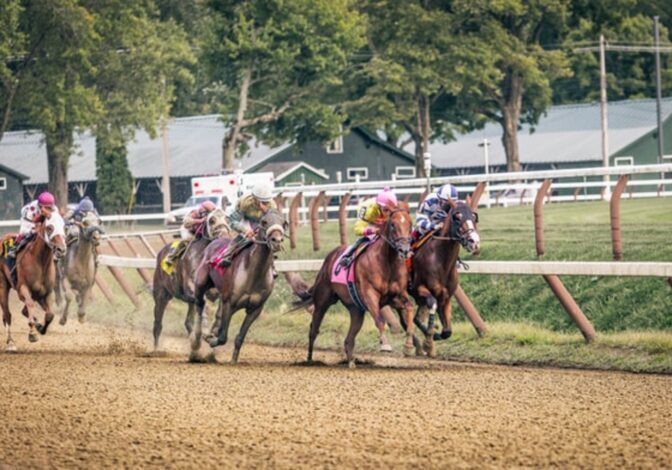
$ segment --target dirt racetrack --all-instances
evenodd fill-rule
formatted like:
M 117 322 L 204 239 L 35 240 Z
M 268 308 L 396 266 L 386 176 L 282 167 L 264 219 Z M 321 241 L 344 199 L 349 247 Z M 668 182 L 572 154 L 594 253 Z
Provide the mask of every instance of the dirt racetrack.
M 219 364 L 187 364 L 185 338 L 165 338 L 166 356 L 147 357 L 151 334 L 71 322 L 66 328 L 54 323 L 51 331 L 36 344 L 27 344 L 25 319 L 15 316 L 15 333 L 19 354 L 0 354 L 0 468 L 58 467 L 62 468 L 137 467 L 359 467 L 499 468 L 504 467 L 545 467 L 668 468 L 672 461 L 672 376 L 469 365 L 403 357 L 368 356 L 371 362 L 352 371 L 338 364 L 339 354 L 320 351 L 316 354 L 327 366 L 302 367 L 305 351 L 244 345 L 239 366 L 229 366 L 230 347 L 218 354 Z

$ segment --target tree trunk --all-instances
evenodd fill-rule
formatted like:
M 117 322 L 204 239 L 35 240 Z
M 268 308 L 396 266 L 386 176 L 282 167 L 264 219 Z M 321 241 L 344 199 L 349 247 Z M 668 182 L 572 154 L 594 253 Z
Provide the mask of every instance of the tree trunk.
M 5 134 L 4 133 L 8 130 L 11 120 L 12 109 L 15 96 L 18 89 L 18 81 L 13 81 L 9 86 L 9 88 L 6 101 L 6 105 L 3 113 L 2 122 L 0 125 L 0 142 Z
M 501 110 L 502 114 L 502 119 L 501 123 L 503 128 L 502 142 L 505 150 L 507 162 L 507 172 L 517 172 L 521 171 L 520 159 L 518 145 L 517 135 L 522 105 L 523 87 L 522 78 L 514 72 L 508 71 L 504 84 L 505 99 Z
M 67 173 L 69 157 L 73 146 L 73 131 L 68 125 L 58 124 L 55 131 L 46 133 L 46 139 L 48 170 L 48 189 L 55 197 L 58 207 L 62 209 L 66 208 L 68 201 L 68 188 Z
M 226 135 L 223 142 L 223 170 L 231 172 L 235 169 L 234 161 L 237 146 L 241 138 L 241 133 L 248 105 L 248 96 L 252 73 L 251 67 L 248 67 L 243 74 L 239 97 L 239 104 L 235 120 Z

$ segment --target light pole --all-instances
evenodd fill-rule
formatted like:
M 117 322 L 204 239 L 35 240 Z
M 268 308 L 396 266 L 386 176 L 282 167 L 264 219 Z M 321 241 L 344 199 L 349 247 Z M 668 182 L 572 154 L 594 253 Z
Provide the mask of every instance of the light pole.
M 484 138 L 482 143 L 478 144 L 479 147 L 483 147 L 484 151 L 484 166 L 485 164 L 484 172 L 486 179 L 485 185 L 486 203 L 486 207 L 489 208 L 491 207 L 490 201 L 489 186 L 488 176 L 489 174 L 489 154 L 488 147 L 490 143 L 487 138 Z
M 428 195 L 431 191 L 430 177 L 431 175 L 431 153 L 429 152 L 424 152 L 423 155 L 423 162 L 427 180 L 426 183 L 426 188 Z

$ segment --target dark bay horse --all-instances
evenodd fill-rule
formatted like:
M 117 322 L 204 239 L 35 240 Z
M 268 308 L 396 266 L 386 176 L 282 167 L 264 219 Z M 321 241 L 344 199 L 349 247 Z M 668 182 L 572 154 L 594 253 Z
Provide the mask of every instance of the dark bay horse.
M 411 250 L 411 237 L 412 223 L 407 204 L 402 203 L 397 207 L 390 208 L 387 218 L 380 231 L 380 236 L 355 260 L 355 285 L 365 307 L 371 314 L 382 335 L 385 323 L 381 315 L 381 309 L 389 304 L 396 309 L 404 321 L 406 332 L 405 354 L 411 354 L 413 349 L 413 306 L 407 291 L 408 275 L 406 260 Z M 365 312 L 361 311 L 351 296 L 346 285 L 332 282 L 332 273 L 336 262 L 347 247 L 341 245 L 328 254 L 311 288 L 305 289 L 302 282 L 289 282 L 294 292 L 301 300 L 293 305 L 307 307 L 312 313 L 307 360 L 312 361 L 314 343 L 325 315 L 330 306 L 340 300 L 350 312 L 350 326 L 344 345 L 349 367 L 355 367 L 354 352 L 355 338 L 362 326 Z
M 457 261 L 461 245 L 472 254 L 480 253 L 480 237 L 477 230 L 478 216 L 465 202 L 450 200 L 450 209 L 441 229 L 415 251 L 412 260 L 411 293 L 418 305 L 418 313 L 415 317 L 416 323 L 425 335 L 424 349 L 430 356 L 434 354 L 434 339 L 448 339 L 452 333 L 452 314 L 451 299 L 458 285 Z M 434 319 L 437 309 L 443 327 L 441 333 L 434 337 Z M 430 312 L 426 329 L 420 321 L 426 311 Z
M 20 299 L 24 304 L 22 312 L 28 319 L 30 329 L 28 337 L 30 342 L 36 342 L 38 338 L 36 331 L 43 335 L 47 332 L 48 327 L 54 317 L 52 310 L 52 295 L 56 281 L 56 271 L 54 260 L 62 258 L 66 251 L 64 224 L 62 217 L 55 212 L 47 219 L 43 217 L 36 223 L 34 238 L 16 256 L 16 283 L 14 284 L 5 259 L 0 257 L 0 303 L 3 313 L 3 323 L 7 330 L 6 351 L 13 351 L 17 350 L 11 335 L 11 313 L 9 309 L 9 292 L 12 287 L 16 289 Z M 36 302 L 45 310 L 44 324 L 40 324 L 36 319 Z M 3 237 L 3 242 L 14 235 L 10 234 Z
M 162 262 L 170 251 L 171 243 L 164 246 L 157 255 L 156 267 L 154 273 L 152 290 L 154 301 L 154 325 L 153 329 L 154 343 L 154 349 L 158 351 L 163 318 L 167 305 L 173 298 L 177 298 L 187 303 L 188 307 L 185 325 L 188 335 L 192 331 L 195 309 L 194 284 L 194 274 L 202 260 L 205 249 L 213 240 L 228 234 L 230 230 L 224 211 L 218 208 L 208 215 L 203 231 L 203 236 L 192 240 L 181 257 L 175 261 L 175 271 L 169 275 L 162 267 Z M 212 292 L 207 294 L 210 300 L 216 300 L 216 292 Z
M 69 244 L 64 258 L 59 262 L 58 283 L 56 291 L 56 305 L 62 305 L 61 290 L 65 299 L 65 304 L 63 308 L 60 324 L 65 325 L 67 321 L 69 307 L 74 297 L 72 290 L 76 291 L 76 298 L 78 305 L 78 320 L 83 323 L 86 312 L 86 308 L 95 279 L 97 268 L 96 262 L 97 250 L 101 237 L 104 232 L 97 215 L 90 211 L 81 221 L 76 223 L 78 234 L 77 238 Z
M 242 251 L 224 271 L 212 264 L 211 260 L 228 244 L 229 240 L 216 240 L 206 248 L 202 262 L 195 275 L 195 293 L 197 312 L 197 320 L 191 344 L 190 360 L 197 362 L 202 360 L 199 353 L 203 328 L 203 312 L 205 304 L 205 293 L 213 287 L 219 292 L 220 302 L 218 323 L 213 330 L 217 330 L 216 336 L 208 340 L 209 346 L 214 347 L 226 344 L 230 322 L 234 313 L 241 309 L 246 309 L 246 314 L 239 332 L 235 339 L 232 362 L 237 363 L 241 347 L 249 328 L 261 313 L 264 305 L 272 291 L 274 282 L 273 269 L 274 254 L 282 249 L 287 224 L 281 213 L 271 208 L 260 220 L 252 246 Z

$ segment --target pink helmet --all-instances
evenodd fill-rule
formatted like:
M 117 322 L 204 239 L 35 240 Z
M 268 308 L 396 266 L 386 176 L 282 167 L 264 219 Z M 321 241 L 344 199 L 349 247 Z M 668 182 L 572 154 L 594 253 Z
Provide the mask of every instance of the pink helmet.
M 216 209 L 216 205 L 211 201 L 210 200 L 206 200 L 201 203 L 199 208 L 201 211 L 210 212 Z
M 50 193 L 45 191 L 46 192 L 43 192 L 39 195 L 37 200 L 39 205 L 43 207 L 53 207 L 55 204 L 55 200 L 54 196 Z
M 398 203 L 396 195 L 386 186 L 383 191 L 378 194 L 376 198 L 376 202 L 379 206 L 384 207 L 394 206 Z

